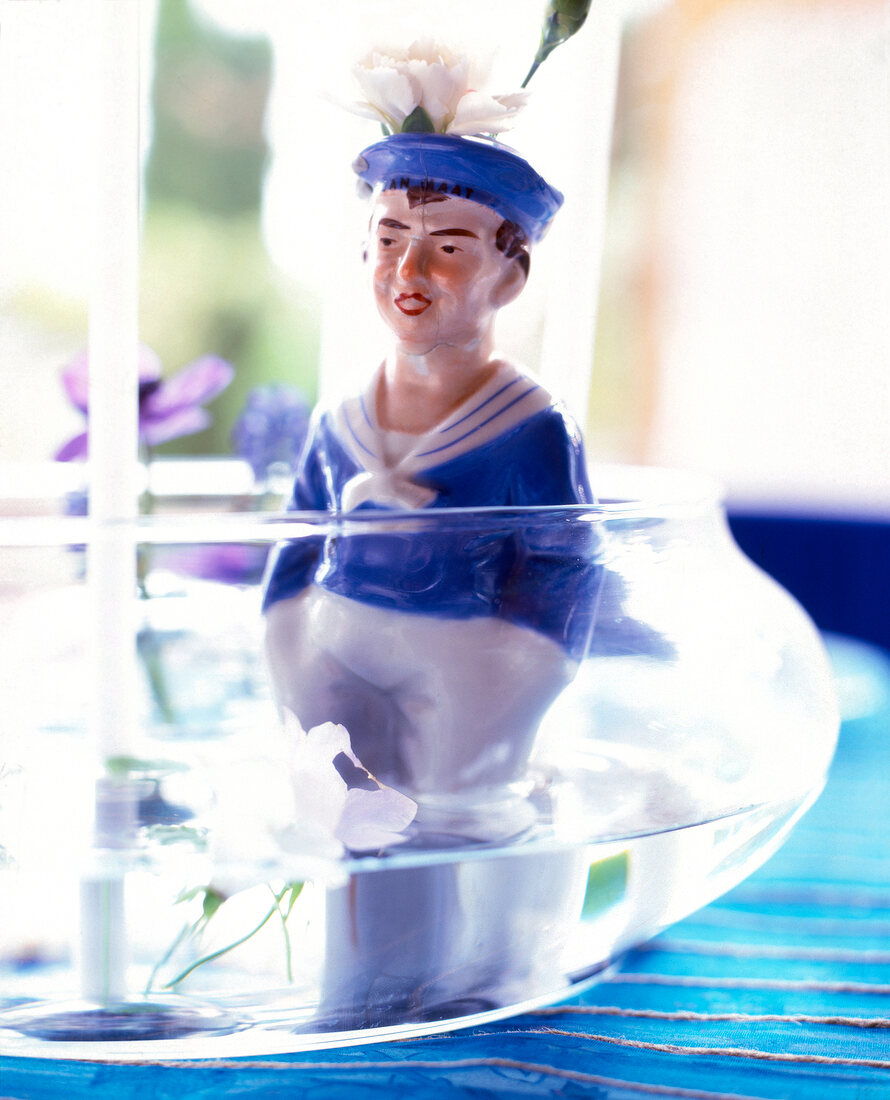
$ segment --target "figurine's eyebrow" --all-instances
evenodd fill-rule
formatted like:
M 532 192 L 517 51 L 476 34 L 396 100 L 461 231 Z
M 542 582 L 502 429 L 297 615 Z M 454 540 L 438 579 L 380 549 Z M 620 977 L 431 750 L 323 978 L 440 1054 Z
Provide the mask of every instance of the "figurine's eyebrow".
M 410 227 L 394 219 L 386 218 L 381 218 L 378 224 L 380 226 L 384 226 L 389 228 L 406 230 Z
M 479 239 L 477 234 L 467 229 L 461 228 L 451 228 L 433 231 L 428 235 L 435 236 L 464 236 Z

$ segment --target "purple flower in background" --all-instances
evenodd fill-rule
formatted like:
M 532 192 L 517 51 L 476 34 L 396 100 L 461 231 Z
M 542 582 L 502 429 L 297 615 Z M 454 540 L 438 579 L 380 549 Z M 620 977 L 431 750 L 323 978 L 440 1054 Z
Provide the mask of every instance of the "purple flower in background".
M 179 575 L 215 581 L 228 585 L 257 584 L 261 581 L 264 571 L 268 548 L 263 546 L 234 543 L 228 544 L 155 548 L 153 567 L 166 569 Z
M 149 347 L 139 345 L 139 443 L 149 447 L 202 430 L 210 424 L 211 416 L 201 405 L 218 395 L 232 380 L 235 371 L 231 364 L 216 356 L 204 356 L 187 365 L 170 378 L 162 379 L 160 359 Z M 84 415 L 88 416 L 88 356 L 84 350 L 63 368 L 62 381 L 69 399 Z M 89 433 L 83 432 L 68 441 L 56 454 L 56 461 L 68 461 L 87 457 Z
M 274 464 L 283 462 L 290 470 L 295 466 L 307 434 L 310 408 L 303 394 L 294 387 L 282 384 L 257 387 L 251 391 L 243 410 L 234 426 L 231 438 L 237 454 L 249 463 L 257 479 L 263 479 Z

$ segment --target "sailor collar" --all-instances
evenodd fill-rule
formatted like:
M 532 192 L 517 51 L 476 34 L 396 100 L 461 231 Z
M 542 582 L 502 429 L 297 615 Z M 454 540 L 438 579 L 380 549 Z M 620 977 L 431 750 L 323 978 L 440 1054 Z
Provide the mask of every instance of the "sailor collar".
M 367 501 L 389 506 L 416 508 L 428 504 L 436 495 L 435 491 L 415 482 L 416 476 L 479 448 L 552 404 L 552 397 L 540 385 L 508 364 L 504 364 L 491 378 L 442 421 L 426 432 L 414 435 L 411 443 L 396 460 L 387 462 L 386 431 L 379 423 L 376 412 L 376 395 L 382 369 L 378 370 L 366 392 L 341 403 L 333 412 L 334 425 L 342 443 L 356 463 L 363 471 L 344 486 L 341 504 L 348 511 Z

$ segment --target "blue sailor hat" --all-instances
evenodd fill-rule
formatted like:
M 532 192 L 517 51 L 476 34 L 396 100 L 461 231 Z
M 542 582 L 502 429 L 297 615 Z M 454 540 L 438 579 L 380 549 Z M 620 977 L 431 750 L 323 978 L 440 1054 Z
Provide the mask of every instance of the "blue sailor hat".
M 549 184 L 522 158 L 503 147 L 484 140 L 425 132 L 405 132 L 392 135 L 364 150 L 353 162 L 354 172 L 371 188 L 390 190 L 417 188 L 468 199 L 489 207 L 520 226 L 533 244 L 545 235 L 551 221 L 563 202 L 563 195 Z

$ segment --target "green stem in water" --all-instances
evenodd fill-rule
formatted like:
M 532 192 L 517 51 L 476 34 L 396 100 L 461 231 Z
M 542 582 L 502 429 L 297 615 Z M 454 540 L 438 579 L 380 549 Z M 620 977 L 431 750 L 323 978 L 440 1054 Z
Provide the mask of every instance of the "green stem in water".
M 197 932 L 204 919 L 200 918 L 193 923 L 184 925 L 175 939 L 152 969 L 143 993 L 147 996 L 152 990 L 156 978 L 160 970 L 169 960 L 182 943 Z
M 166 681 L 162 644 L 151 627 L 147 625 L 138 632 L 136 642 L 138 655 L 145 669 L 151 695 L 164 723 L 170 725 L 176 723 L 177 715 Z M 151 567 L 151 548 L 140 545 L 137 549 L 137 586 L 140 599 L 148 600 L 147 580 Z M 149 484 L 149 473 L 151 458 L 150 450 L 144 443 L 140 443 L 140 458 L 146 470 L 146 484 L 140 500 L 140 513 L 148 515 L 154 514 L 156 501 Z
M 190 965 L 173 979 L 164 985 L 163 989 L 171 989 L 178 985 L 190 974 L 199 967 L 228 953 L 244 943 L 260 931 L 279 910 L 277 903 L 268 912 L 256 927 L 234 942 L 203 957 Z
M 147 674 L 152 697 L 157 706 L 163 721 L 169 725 L 176 722 L 176 713 L 167 687 L 162 654 L 159 641 L 151 627 L 146 627 L 137 632 L 137 651 Z
M 282 922 L 282 929 L 285 941 L 286 963 L 286 975 L 289 983 L 293 983 L 292 954 L 292 949 L 289 930 L 287 924 L 290 914 L 303 888 L 303 883 L 289 884 L 277 899 Z M 289 891 L 291 895 L 285 913 L 280 912 L 280 901 Z
M 202 957 L 187 967 L 174 978 L 163 986 L 164 989 L 171 989 L 177 986 L 196 969 L 230 952 L 245 943 L 260 931 L 277 912 L 282 921 L 285 931 L 287 970 L 288 980 L 292 981 L 290 940 L 286 927 L 287 920 L 303 888 L 304 883 L 289 883 L 277 894 L 273 891 L 274 904 L 259 923 L 242 937 L 216 951 Z M 196 922 L 190 930 L 186 927 L 152 972 L 151 983 L 157 970 L 168 960 L 187 934 L 191 934 L 198 930 L 199 926 L 206 925 L 219 906 L 217 905 L 207 914 Z M 289 892 L 291 894 L 285 913 L 281 912 L 281 902 Z

